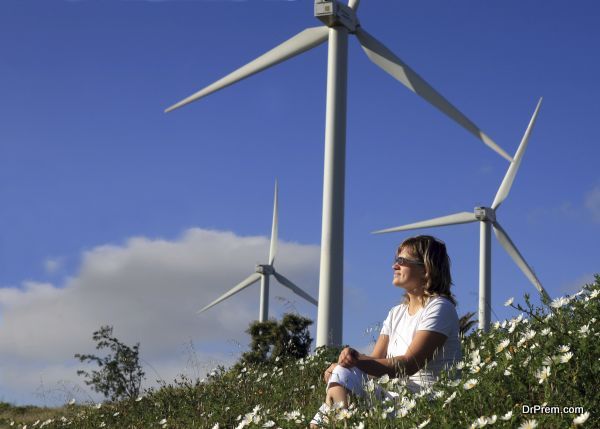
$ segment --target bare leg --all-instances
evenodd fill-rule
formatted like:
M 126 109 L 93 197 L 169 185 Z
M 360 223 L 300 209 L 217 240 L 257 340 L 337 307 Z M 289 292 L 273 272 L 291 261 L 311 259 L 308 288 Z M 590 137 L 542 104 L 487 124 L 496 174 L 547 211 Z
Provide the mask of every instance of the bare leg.
M 336 383 L 330 383 L 327 390 L 325 406 L 333 407 L 333 405 L 338 404 L 342 404 L 342 407 L 347 408 L 348 404 L 348 390 L 340 384 Z M 310 426 L 311 429 L 318 429 L 319 425 L 311 423 Z M 328 413 L 328 410 L 323 411 Z M 319 415 L 319 413 L 316 414 Z
M 327 391 L 326 399 L 326 403 L 331 406 L 335 404 L 342 403 L 345 409 L 348 405 L 348 392 L 346 388 L 341 385 L 337 383 L 331 383 Z

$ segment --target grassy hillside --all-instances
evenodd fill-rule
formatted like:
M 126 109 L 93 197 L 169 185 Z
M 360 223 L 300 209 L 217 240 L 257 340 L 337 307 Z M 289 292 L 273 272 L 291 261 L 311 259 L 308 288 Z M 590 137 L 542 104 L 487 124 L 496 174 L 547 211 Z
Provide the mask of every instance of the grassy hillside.
M 541 428 L 600 427 L 598 416 L 600 367 L 600 329 L 600 276 L 596 276 L 596 283 L 586 286 L 576 295 L 561 298 L 542 308 L 533 308 L 526 297 L 522 303 L 506 303 L 520 312 L 517 318 L 495 324 L 488 334 L 476 332 L 463 339 L 464 360 L 457 366 L 463 375 L 457 380 L 445 376 L 431 391 L 416 395 L 409 394 L 400 380 L 379 380 L 390 390 L 397 391 L 402 399 L 396 403 L 372 404 L 356 401 L 349 410 L 338 410 L 327 427 L 370 428 L 461 428 L 490 426 L 508 428 Z M 297 361 L 280 361 L 271 366 L 244 367 L 236 370 L 215 369 L 204 381 L 180 379 L 159 389 L 149 391 L 136 400 L 111 404 L 72 405 L 55 410 L 15 407 L 0 403 L 0 428 L 112 428 L 288 428 L 305 427 L 324 398 L 323 370 L 337 355 L 337 350 L 321 350 L 308 358 Z

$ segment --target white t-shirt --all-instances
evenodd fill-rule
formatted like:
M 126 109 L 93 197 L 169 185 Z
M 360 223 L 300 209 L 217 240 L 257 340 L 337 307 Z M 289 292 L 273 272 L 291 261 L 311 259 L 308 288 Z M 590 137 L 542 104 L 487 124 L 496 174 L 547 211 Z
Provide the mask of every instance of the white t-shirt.
M 409 380 L 421 387 L 426 387 L 435 382 L 441 371 L 459 361 L 462 357 L 459 336 L 459 323 L 455 305 L 445 297 L 435 297 L 430 299 L 426 306 L 420 309 L 413 315 L 409 315 L 407 304 L 401 304 L 392 308 L 384 322 L 380 334 L 389 336 L 387 352 L 387 357 L 400 356 L 405 354 L 417 331 L 434 331 L 445 335 L 447 339 L 442 348 L 437 350 L 432 358 L 421 370 L 409 377 Z

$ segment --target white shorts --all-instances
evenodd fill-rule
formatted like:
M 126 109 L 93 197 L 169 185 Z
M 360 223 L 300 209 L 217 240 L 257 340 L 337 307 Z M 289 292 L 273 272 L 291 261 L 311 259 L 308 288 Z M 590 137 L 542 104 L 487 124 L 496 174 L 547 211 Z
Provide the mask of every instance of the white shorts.
M 357 397 L 368 397 L 370 392 L 379 400 L 392 399 L 396 396 L 376 384 L 373 380 L 369 383 L 369 376 L 358 368 L 354 367 L 350 369 L 337 365 L 334 369 L 328 382 L 327 389 L 328 389 L 331 383 L 337 383 L 345 388 Z M 372 383 L 372 392 L 366 387 Z

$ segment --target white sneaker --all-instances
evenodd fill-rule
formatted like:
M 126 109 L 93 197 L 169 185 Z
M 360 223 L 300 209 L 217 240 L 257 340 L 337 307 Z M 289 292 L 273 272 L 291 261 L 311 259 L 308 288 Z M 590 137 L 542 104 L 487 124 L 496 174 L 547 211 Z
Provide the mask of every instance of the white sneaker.
M 329 413 L 331 409 L 329 405 L 325 403 L 323 403 L 313 418 L 310 422 L 310 425 L 315 425 L 320 426 L 328 423 L 327 414 Z

